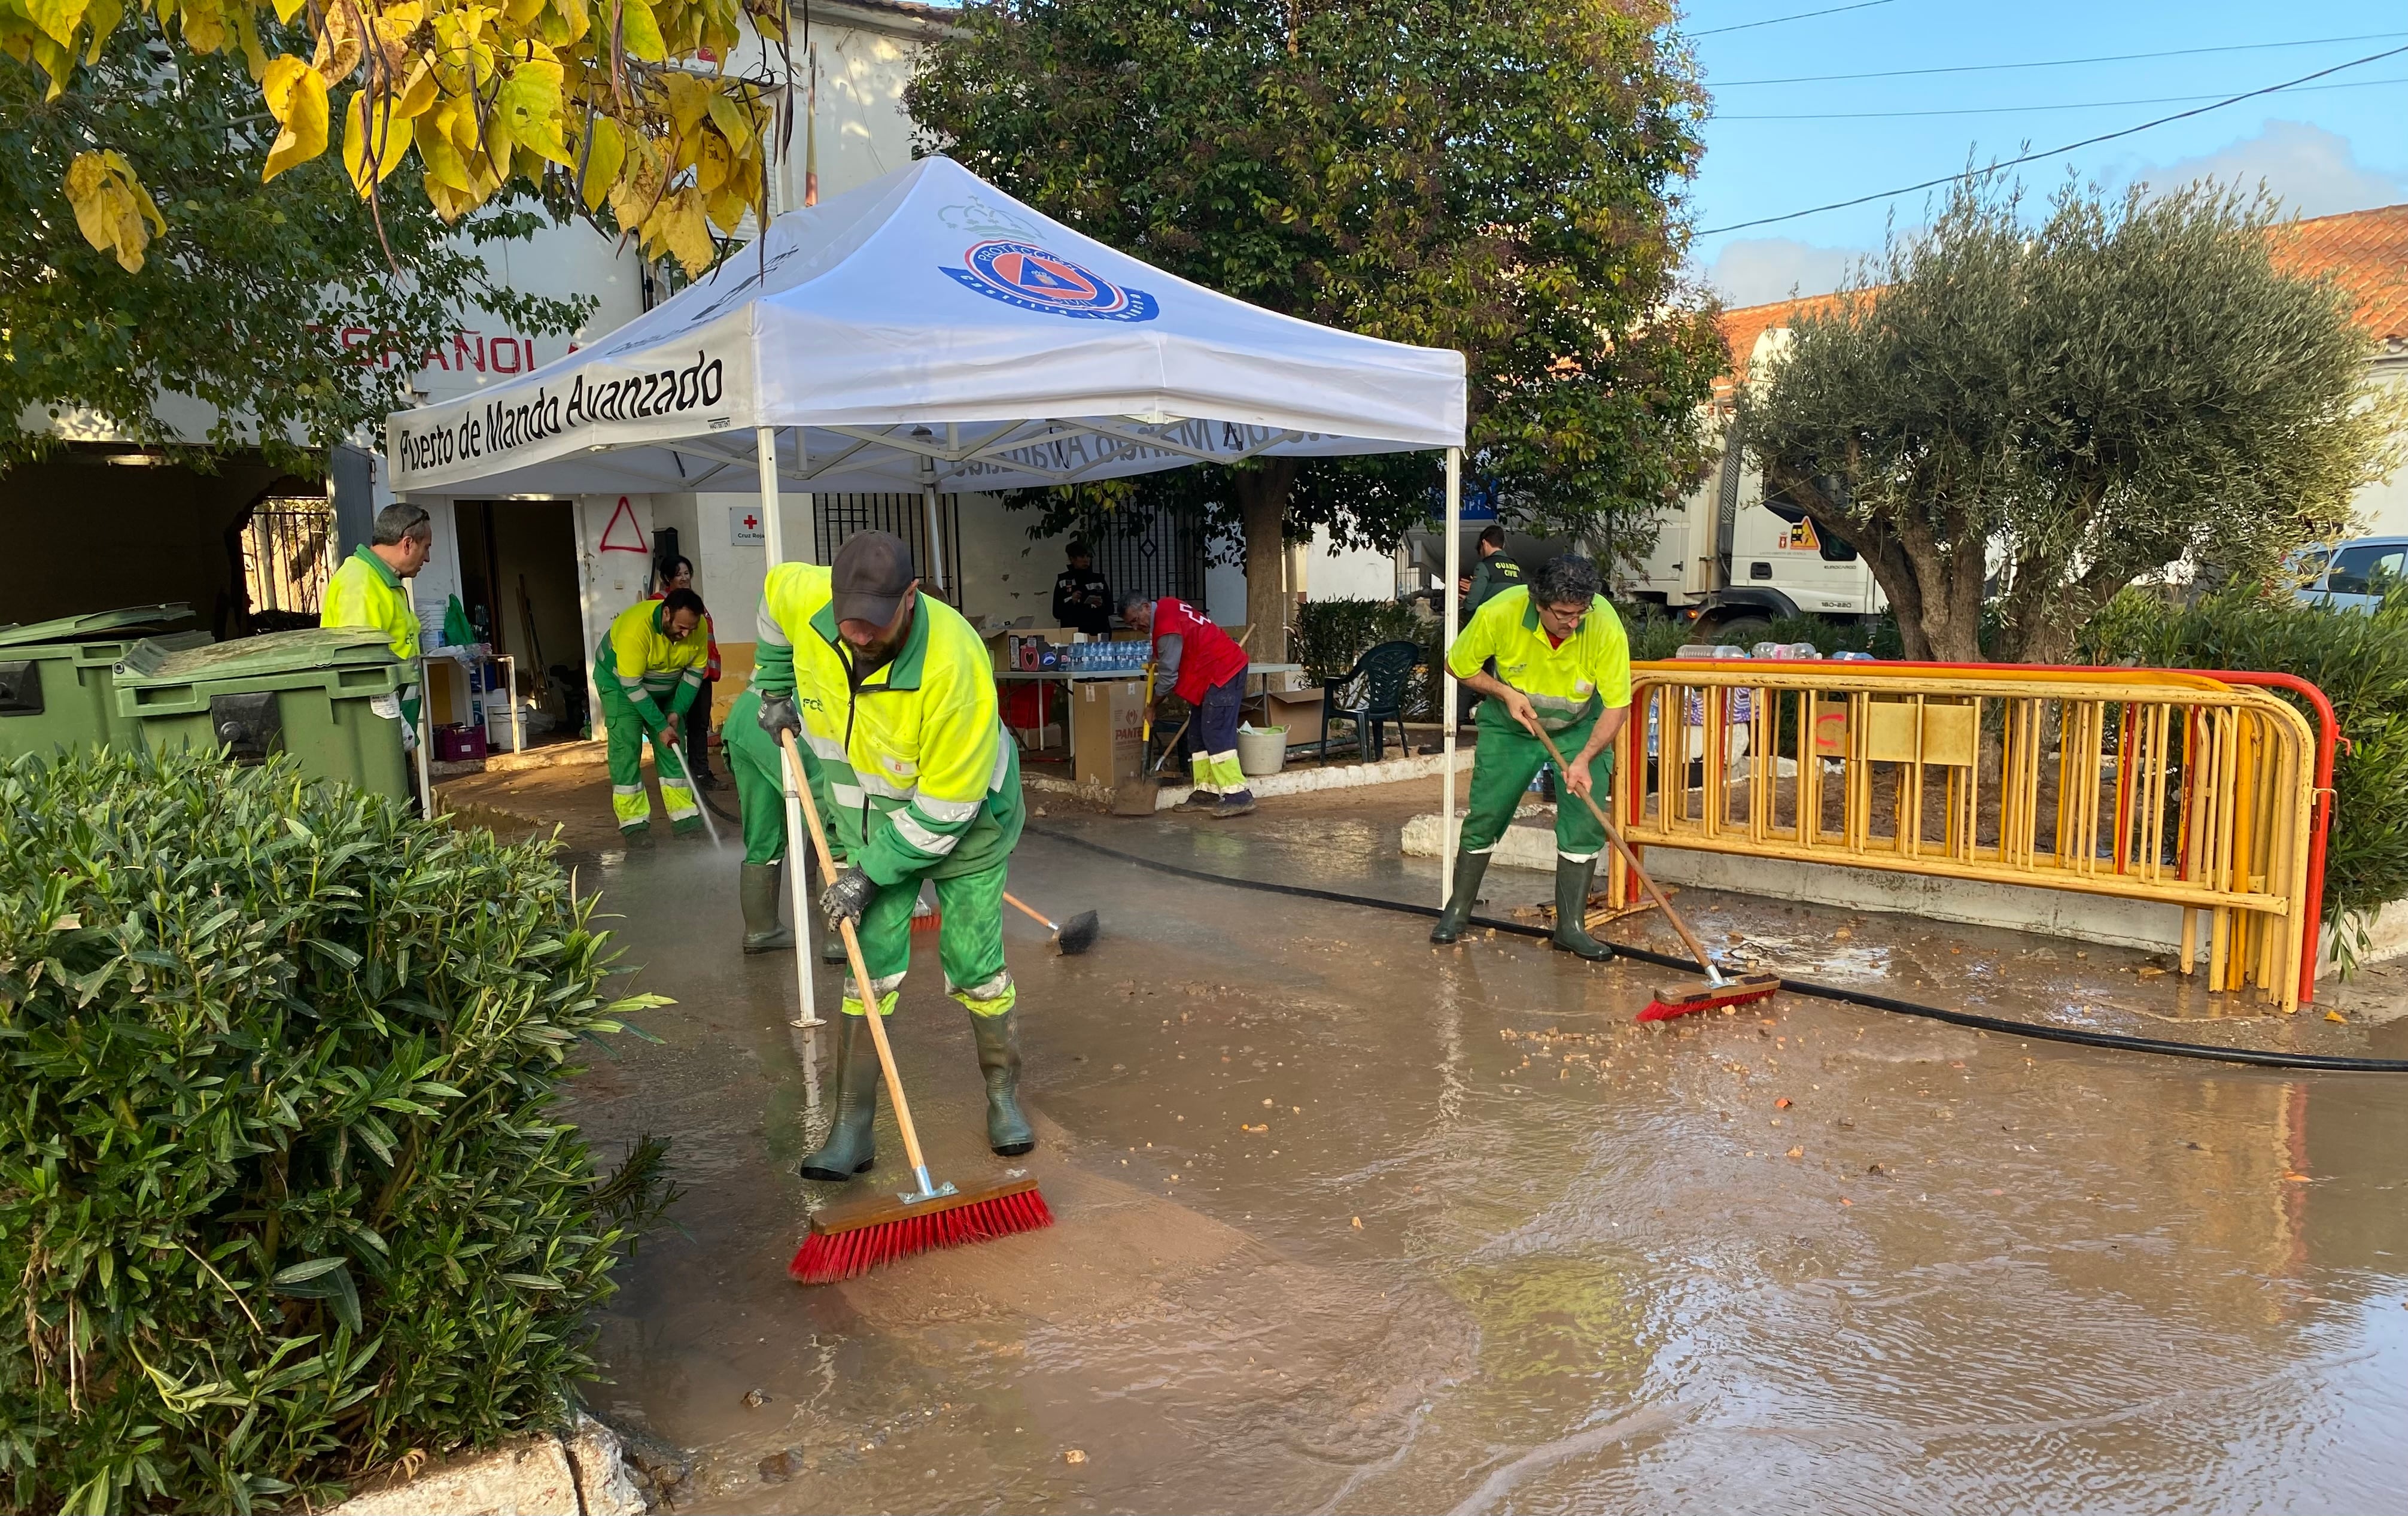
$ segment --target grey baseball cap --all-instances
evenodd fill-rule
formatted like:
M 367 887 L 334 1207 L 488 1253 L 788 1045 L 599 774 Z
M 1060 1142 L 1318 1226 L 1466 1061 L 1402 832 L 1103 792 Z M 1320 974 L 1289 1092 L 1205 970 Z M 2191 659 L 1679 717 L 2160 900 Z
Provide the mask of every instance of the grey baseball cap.
M 895 535 L 880 530 L 867 530 L 854 534 L 840 547 L 832 564 L 832 612 L 836 622 L 860 621 L 882 627 L 892 622 L 916 577 L 909 546 Z

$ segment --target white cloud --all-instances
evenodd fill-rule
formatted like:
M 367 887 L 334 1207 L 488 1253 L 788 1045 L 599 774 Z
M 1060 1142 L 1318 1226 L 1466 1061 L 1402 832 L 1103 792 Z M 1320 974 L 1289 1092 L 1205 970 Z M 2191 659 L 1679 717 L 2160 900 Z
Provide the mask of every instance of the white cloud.
M 2250 192 L 2261 181 L 2284 202 L 2286 209 L 2302 216 L 2317 216 L 2381 207 L 2408 200 L 2408 178 L 2359 161 L 2349 138 L 2302 122 L 2268 122 L 2260 132 L 2203 156 L 2186 159 L 2160 168 L 2142 168 L 2129 177 L 2163 190 L 2208 178 Z
M 1873 250 L 1818 246 L 1786 238 L 1751 238 L 1727 243 L 1716 256 L 1708 274 L 1708 281 L 1730 306 L 1741 307 L 1779 301 L 1792 294 L 1812 295 L 1827 293 L 1838 288 Z

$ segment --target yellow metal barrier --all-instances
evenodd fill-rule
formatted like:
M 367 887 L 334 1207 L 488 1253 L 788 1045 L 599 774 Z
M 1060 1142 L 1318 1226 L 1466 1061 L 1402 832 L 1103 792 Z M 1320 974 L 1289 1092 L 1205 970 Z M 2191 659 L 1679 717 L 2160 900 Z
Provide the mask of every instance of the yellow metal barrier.
M 1633 842 L 2119 896 L 2182 907 L 2182 972 L 2195 972 L 2203 925 L 2210 988 L 2257 987 L 2296 1008 L 2302 956 L 2314 945 L 2308 903 L 2315 741 L 2306 721 L 2282 699 L 2200 676 L 2133 670 L 1887 669 L 1876 664 L 1678 661 L 1635 665 L 1632 716 L 1617 742 L 1616 813 Z M 1608 883 L 1615 905 L 1629 901 L 1634 882 L 1617 863 Z

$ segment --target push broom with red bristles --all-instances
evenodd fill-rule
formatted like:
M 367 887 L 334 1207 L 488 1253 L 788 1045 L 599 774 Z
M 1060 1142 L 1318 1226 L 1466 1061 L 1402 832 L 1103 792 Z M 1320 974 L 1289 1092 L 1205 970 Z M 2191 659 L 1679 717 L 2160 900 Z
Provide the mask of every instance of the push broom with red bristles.
M 962 1189 L 951 1182 L 933 1184 L 919 1141 L 853 922 L 844 921 L 838 927 L 918 1191 L 869 1195 L 826 1207 L 812 1218 L 810 1234 L 790 1263 L 790 1275 L 804 1284 L 835 1283 L 859 1275 L 882 1264 L 937 1249 L 987 1241 L 1051 1225 L 1054 1219 L 1034 1179 L 1021 1178 Z M 837 877 L 810 786 L 799 779 L 800 762 L 791 731 L 780 735 L 824 878 Z
M 1607 837 L 1656 903 L 1704 971 L 1706 980 L 1659 987 L 1648 1005 L 1634 1018 L 1640 1022 L 1654 1022 L 1767 998 L 1781 989 L 1781 980 L 1770 974 L 1725 975 L 1720 971 L 1698 939 L 1676 911 L 1592 794 L 1580 795 L 1604 830 Z M 1559 751 L 1541 729 L 1537 734 L 1561 774 L 1570 772 Z

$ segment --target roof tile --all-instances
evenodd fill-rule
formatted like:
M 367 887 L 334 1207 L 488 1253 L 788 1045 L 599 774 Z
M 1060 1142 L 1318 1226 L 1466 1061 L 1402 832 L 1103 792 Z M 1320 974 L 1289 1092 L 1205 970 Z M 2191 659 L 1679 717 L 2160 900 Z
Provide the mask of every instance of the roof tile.
M 2330 275 L 2357 303 L 2357 321 L 2381 342 L 2408 342 L 2408 203 L 2390 207 L 2306 220 L 2276 229 L 2275 262 L 2287 272 L 2304 275 Z M 1765 331 L 1786 325 L 1797 313 L 1825 311 L 1838 307 L 1840 297 L 1827 293 L 1724 310 L 1719 322 L 1731 356 L 1731 372 L 1716 382 L 1717 395 L 1727 395 L 1734 379 L 1742 379 L 1757 341 Z

